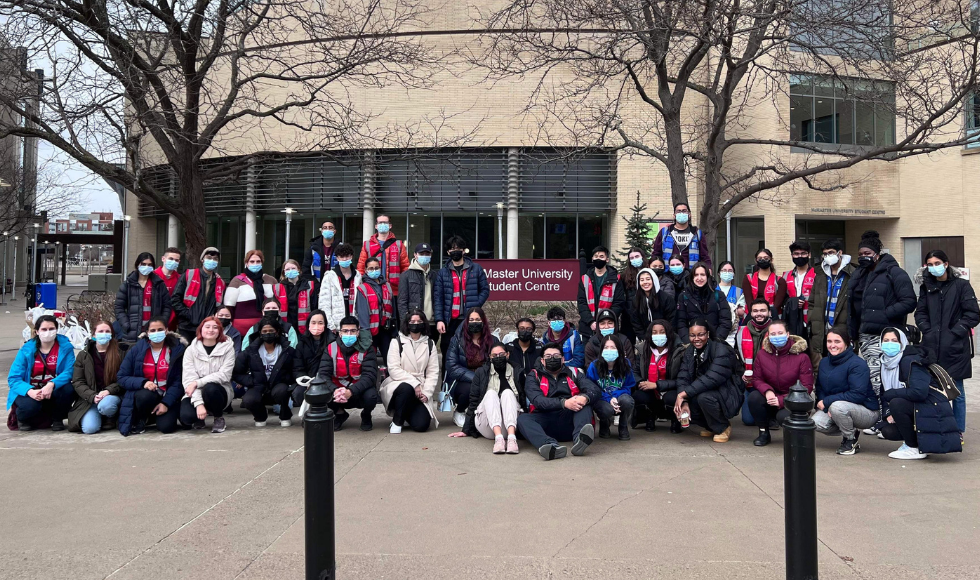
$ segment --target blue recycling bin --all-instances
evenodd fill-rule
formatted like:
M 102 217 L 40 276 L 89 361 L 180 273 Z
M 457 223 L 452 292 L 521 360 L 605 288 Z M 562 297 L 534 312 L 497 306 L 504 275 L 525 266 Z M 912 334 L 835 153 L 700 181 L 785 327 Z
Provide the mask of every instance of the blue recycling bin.
M 44 308 L 53 310 L 57 308 L 57 283 L 37 283 L 35 289 L 35 304 L 39 306 L 43 304 Z

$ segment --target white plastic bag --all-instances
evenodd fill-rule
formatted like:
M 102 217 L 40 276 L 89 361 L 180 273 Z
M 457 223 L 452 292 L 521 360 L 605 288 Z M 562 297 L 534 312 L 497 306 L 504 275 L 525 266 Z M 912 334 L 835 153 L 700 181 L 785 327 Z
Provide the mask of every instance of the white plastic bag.
M 499 341 L 500 341 L 501 337 L 501 330 L 498 326 L 491 334 Z
M 92 336 L 91 329 L 87 320 L 84 327 L 80 324 L 75 316 L 70 316 L 66 318 L 65 322 L 59 329 L 59 333 L 67 337 L 70 341 L 75 349 L 80 350 L 84 348 L 86 343 Z
M 502 343 L 508 345 L 512 344 L 518 337 L 518 333 L 515 331 L 511 331 L 505 335 L 501 340 Z

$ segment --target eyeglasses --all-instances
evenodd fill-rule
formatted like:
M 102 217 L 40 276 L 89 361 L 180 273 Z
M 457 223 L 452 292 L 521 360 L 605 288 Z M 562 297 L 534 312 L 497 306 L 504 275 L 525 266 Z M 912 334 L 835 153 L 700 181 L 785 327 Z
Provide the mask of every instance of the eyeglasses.
M 351 336 L 355 336 L 359 333 L 359 329 L 341 329 L 340 333 L 343 335 Z
M 563 358 L 561 354 L 554 354 L 550 355 L 545 355 L 543 356 L 544 360 L 562 360 L 562 357 Z

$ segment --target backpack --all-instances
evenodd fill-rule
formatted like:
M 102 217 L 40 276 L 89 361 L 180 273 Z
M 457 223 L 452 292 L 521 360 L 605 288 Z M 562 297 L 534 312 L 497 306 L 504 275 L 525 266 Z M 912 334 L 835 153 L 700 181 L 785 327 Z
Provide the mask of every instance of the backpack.
M 934 386 L 930 383 L 930 388 L 942 393 L 950 402 L 959 397 L 961 394 L 954 381 L 945 369 L 938 364 L 933 363 L 928 365 L 928 369 L 930 373 L 935 380 L 934 382 L 938 383 L 938 387 Z
M 403 353 L 403 344 L 399 336 L 394 339 L 397 344 L 399 352 L 399 356 L 401 357 Z M 428 351 L 430 357 L 434 347 L 434 341 L 431 337 L 427 337 L 428 339 Z

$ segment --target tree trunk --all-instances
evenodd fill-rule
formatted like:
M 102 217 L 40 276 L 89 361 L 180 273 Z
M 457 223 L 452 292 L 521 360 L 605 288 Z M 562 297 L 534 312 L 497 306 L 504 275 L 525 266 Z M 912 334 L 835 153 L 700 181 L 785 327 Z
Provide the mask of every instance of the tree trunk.
M 665 133 L 667 148 L 667 168 L 671 185 L 672 208 L 679 203 L 688 203 L 688 197 L 684 156 L 684 144 L 679 112 L 669 111 L 663 115 L 665 123 Z
M 200 256 L 207 244 L 207 225 L 203 191 L 203 181 L 196 163 L 194 168 L 187 172 L 185 178 L 180 180 L 179 196 L 181 207 L 179 212 L 175 214 L 184 228 L 185 240 L 185 260 L 190 267 L 198 267 L 200 263 Z

